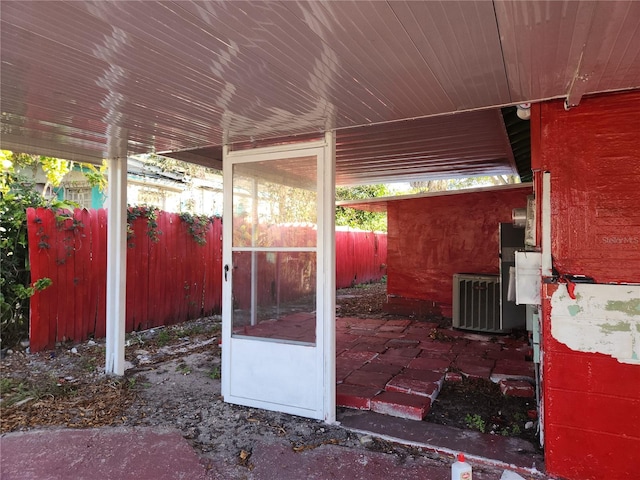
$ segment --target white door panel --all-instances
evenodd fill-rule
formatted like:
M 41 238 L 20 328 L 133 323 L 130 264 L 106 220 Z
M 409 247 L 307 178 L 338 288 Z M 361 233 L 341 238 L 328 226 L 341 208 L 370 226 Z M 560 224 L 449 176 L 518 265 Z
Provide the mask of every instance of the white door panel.
M 311 416 L 321 408 L 322 397 L 318 398 L 317 356 L 316 347 L 285 344 L 274 342 L 258 341 L 251 339 L 234 338 L 232 341 L 231 360 L 232 365 L 231 396 L 235 398 L 258 399 L 273 404 L 271 409 L 275 409 L 304 416 Z M 261 357 L 269 360 L 265 361 L 246 362 L 246 358 Z M 295 389 L 285 388 L 294 379 L 295 379 Z
M 335 280 L 333 220 L 333 135 L 327 134 L 325 141 L 229 153 L 226 148 L 224 156 L 223 289 L 222 392 L 226 402 L 268 409 L 331 421 L 335 418 L 335 355 L 334 328 Z

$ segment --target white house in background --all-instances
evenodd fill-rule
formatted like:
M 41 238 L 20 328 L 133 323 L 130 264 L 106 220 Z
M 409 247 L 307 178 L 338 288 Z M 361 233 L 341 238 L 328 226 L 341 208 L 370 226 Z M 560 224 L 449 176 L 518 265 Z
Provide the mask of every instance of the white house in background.
M 127 203 L 131 205 L 147 205 L 154 206 L 164 211 L 177 213 L 188 212 L 193 214 L 222 215 L 222 173 L 208 168 L 203 178 L 194 178 L 183 172 L 177 171 L 166 171 L 159 167 L 147 164 L 134 157 L 129 157 L 128 162 L 127 185 Z M 45 196 L 75 202 L 84 208 L 92 208 L 96 209 L 105 207 L 108 192 L 101 192 L 98 187 L 92 187 L 82 172 L 82 166 L 75 165 L 72 171 L 65 176 L 59 187 L 46 189 Z M 43 169 L 39 168 L 34 172 L 30 169 L 23 170 L 23 173 L 34 178 L 40 192 L 45 188 L 46 178 Z
M 147 164 L 134 157 L 130 157 L 128 161 L 127 178 L 127 203 L 134 205 L 145 204 L 155 206 L 164 211 L 173 212 L 187 212 L 195 214 L 222 215 L 222 172 L 208 169 L 202 178 L 195 178 L 184 172 L 177 169 L 173 171 L 164 170 L 160 167 Z

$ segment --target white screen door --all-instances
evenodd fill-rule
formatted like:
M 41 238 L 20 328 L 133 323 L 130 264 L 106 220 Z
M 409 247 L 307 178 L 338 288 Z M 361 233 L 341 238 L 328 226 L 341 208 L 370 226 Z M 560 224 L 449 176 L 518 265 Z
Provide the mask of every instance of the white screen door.
M 333 135 L 327 134 L 325 140 L 278 147 L 226 152 L 224 157 L 223 286 L 222 393 L 226 402 L 267 409 L 330 421 L 335 419 L 335 362 L 334 331 L 335 319 L 334 188 Z

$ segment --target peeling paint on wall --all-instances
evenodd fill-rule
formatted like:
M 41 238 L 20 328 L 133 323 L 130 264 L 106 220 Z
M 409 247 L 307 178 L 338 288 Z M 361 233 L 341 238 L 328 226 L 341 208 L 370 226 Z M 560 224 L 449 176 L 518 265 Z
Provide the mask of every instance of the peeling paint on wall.
M 629 315 L 640 315 L 640 299 L 635 298 L 629 301 L 609 301 L 607 304 L 606 309 L 610 311 L 620 311 Z
M 567 291 L 566 285 L 560 285 L 552 297 L 551 332 L 555 339 L 576 351 L 607 354 L 617 359 L 620 363 L 640 364 L 640 285 L 576 284 L 576 299 L 571 299 Z

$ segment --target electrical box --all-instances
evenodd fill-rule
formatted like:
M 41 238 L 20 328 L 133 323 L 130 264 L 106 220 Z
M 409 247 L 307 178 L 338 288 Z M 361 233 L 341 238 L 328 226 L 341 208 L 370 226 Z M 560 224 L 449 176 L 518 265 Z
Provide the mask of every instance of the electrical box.
M 536 252 L 519 251 L 515 253 L 515 262 L 516 304 L 521 305 L 525 304 L 536 305 L 540 305 L 541 275 L 541 252 Z

